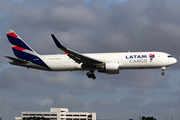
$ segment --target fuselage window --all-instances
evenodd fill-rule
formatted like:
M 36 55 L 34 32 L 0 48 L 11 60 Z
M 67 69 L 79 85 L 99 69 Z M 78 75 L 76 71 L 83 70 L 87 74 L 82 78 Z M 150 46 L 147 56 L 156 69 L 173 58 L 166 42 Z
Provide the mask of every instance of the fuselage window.
M 168 55 L 168 58 L 172 58 L 174 56 Z

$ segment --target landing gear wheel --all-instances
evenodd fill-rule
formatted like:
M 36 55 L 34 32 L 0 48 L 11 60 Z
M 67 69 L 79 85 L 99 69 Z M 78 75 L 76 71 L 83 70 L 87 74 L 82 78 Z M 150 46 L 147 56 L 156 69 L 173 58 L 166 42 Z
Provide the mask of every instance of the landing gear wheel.
M 96 77 L 93 73 L 92 75 L 92 79 L 96 79 Z
M 163 76 L 166 74 L 163 72 L 160 74 Z
M 88 78 L 96 79 L 96 77 L 93 72 L 95 71 L 90 71 L 89 73 L 88 71 L 86 75 L 88 76 Z
M 91 78 L 92 77 L 91 73 L 88 72 L 86 75 L 89 77 L 87 78 Z
M 161 75 L 164 76 L 165 75 L 164 70 L 165 72 L 166 67 L 162 67 L 162 71 Z

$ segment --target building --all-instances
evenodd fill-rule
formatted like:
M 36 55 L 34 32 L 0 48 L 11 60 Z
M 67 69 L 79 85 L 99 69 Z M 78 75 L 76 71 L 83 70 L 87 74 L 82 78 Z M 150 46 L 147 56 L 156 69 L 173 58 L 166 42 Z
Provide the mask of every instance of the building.
M 96 113 L 79 112 L 68 112 L 68 109 L 66 108 L 50 108 L 50 112 L 33 112 L 25 111 L 27 112 L 23 111 L 21 114 L 21 117 L 15 117 L 15 120 L 22 120 L 26 118 L 34 117 L 38 117 L 42 118 L 40 117 L 49 118 L 51 120 L 96 120 Z

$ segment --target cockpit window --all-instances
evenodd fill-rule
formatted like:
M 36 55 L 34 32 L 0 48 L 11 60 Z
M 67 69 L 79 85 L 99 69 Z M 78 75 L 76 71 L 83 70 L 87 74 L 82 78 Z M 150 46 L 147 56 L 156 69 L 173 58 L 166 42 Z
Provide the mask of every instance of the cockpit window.
M 168 58 L 172 58 L 174 56 L 168 55 Z

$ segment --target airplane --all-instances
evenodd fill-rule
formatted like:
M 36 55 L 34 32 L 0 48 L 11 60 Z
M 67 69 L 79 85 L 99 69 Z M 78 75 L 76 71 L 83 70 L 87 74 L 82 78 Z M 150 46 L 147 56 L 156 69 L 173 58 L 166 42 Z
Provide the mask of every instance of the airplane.
M 11 60 L 9 63 L 13 65 L 21 66 L 23 67 L 49 71 L 90 71 L 85 74 L 89 77 L 88 78 L 96 79 L 95 73 L 93 72 L 97 70 L 99 72 L 109 74 L 119 74 L 119 70 L 130 69 L 150 69 L 161 68 L 162 70 L 161 75 L 165 75 L 164 71 L 167 67 L 172 65 L 176 63 L 178 61 L 174 57 L 167 53 L 154 51 L 146 52 L 127 52 L 105 53 L 90 53 L 82 54 L 67 48 L 56 38 L 54 34 L 51 34 L 52 37 L 57 47 L 61 49 L 61 50 L 65 52 L 65 54 L 43 55 L 41 55 L 37 53 L 27 44 L 12 30 L 5 30 L 8 39 L 10 43 L 14 53 L 16 57 L 7 56 L 3 56 Z

